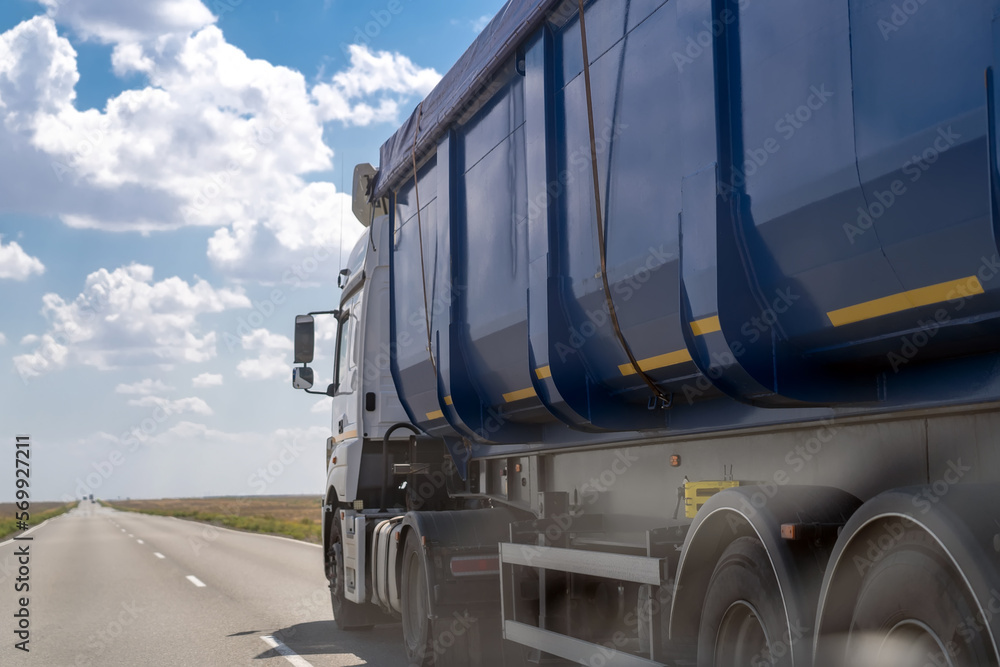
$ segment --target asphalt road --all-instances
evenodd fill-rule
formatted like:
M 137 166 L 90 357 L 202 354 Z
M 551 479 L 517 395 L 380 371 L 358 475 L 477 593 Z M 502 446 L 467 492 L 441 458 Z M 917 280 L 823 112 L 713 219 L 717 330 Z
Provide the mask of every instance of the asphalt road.
M 113 511 L 94 504 L 85 504 L 26 533 L 32 540 L 0 543 L 0 665 L 88 666 L 164 665 L 355 666 L 400 667 L 406 665 L 399 624 L 383 626 L 361 633 L 341 633 L 334 624 L 318 546 L 292 540 L 233 531 L 181 520 Z M 29 653 L 15 648 L 20 597 L 28 597 Z M 16 592 L 19 565 L 17 551 L 28 545 L 29 592 Z

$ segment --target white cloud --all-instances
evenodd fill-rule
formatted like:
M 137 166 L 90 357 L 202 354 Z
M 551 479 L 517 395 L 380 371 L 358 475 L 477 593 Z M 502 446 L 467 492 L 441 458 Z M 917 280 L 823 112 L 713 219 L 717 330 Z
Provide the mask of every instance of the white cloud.
M 332 404 L 332 398 L 324 397 L 315 403 L 312 407 L 310 411 L 315 414 L 323 414 L 325 415 L 330 413 Z
M 58 339 L 50 334 L 46 334 L 38 338 L 39 344 L 33 353 L 15 356 L 13 360 L 15 368 L 20 376 L 24 379 L 35 377 L 54 370 L 60 369 L 66 366 L 69 358 L 69 348 L 60 342 L 63 338 Z
M 52 17 L 35 17 L 0 36 L 0 153 L 21 155 L 16 164 L 0 165 L 0 198 L 6 210 L 57 216 L 72 227 L 149 232 L 196 225 L 218 228 L 206 251 L 215 265 L 235 276 L 275 280 L 301 259 L 302 248 L 318 248 L 335 257 L 340 255 L 340 241 L 351 245 L 363 231 L 351 214 L 350 197 L 328 182 L 307 182 L 306 174 L 333 169 L 333 152 L 323 141 L 324 122 L 358 125 L 395 121 L 400 106 L 429 91 L 441 77 L 432 69 L 420 68 L 403 55 L 351 46 L 350 67 L 310 89 L 301 73 L 252 58 L 226 41 L 221 30 L 212 24 L 190 33 L 207 21 L 192 0 L 157 0 L 144 9 L 122 9 L 121 17 L 105 7 L 126 7 L 122 0 L 49 0 L 50 15 L 99 40 L 115 43 L 112 60 L 115 73 L 143 72 L 149 87 L 126 91 L 108 101 L 104 111 L 74 107 L 77 72 L 76 53 L 68 41 L 58 35 Z M 329 279 L 340 267 L 325 263 L 317 279 Z
M 290 353 L 294 348 L 293 342 L 288 337 L 272 333 L 264 329 L 256 329 L 249 334 L 242 336 L 241 341 L 242 346 L 245 350 L 257 352 L 258 357 L 243 360 L 237 366 L 237 371 L 242 378 L 250 380 L 265 380 L 275 378 L 285 378 L 290 377 L 292 369 L 288 362 L 292 358 Z
M 35 17 L 16 26 L 0 35 L 0 98 L 7 128 L 24 126 L 35 113 L 53 113 L 72 105 L 76 95 L 75 86 L 80 77 L 76 67 L 76 52 L 66 39 L 59 37 L 52 21 L 42 17 Z
M 28 255 L 19 244 L 13 241 L 5 246 L 0 235 L 0 279 L 11 279 L 21 281 L 27 280 L 31 275 L 44 273 L 45 268 L 41 261 Z
M 0 346 L 5 345 L 6 345 L 7 341 L 7 339 L 5 335 L 1 332 L 0 333 Z
M 171 33 L 185 34 L 214 22 L 215 18 L 200 0 L 145 0 L 138 2 L 127 0 L 38 0 L 48 8 L 48 15 L 58 23 L 69 26 L 83 37 L 106 43 L 137 41 Z
M 14 357 L 15 366 L 22 377 L 29 378 L 73 363 L 105 370 L 126 366 L 158 365 L 162 367 L 180 363 L 199 363 L 216 356 L 216 334 L 212 332 L 202 334 L 197 322 L 200 315 L 251 306 L 242 290 L 216 289 L 203 280 L 190 284 L 175 276 L 153 283 L 153 268 L 134 264 L 111 271 L 101 269 L 87 276 L 83 291 L 69 303 L 56 293 L 44 295 L 42 312 L 50 323 L 50 330 L 42 336 L 34 352 Z
M 162 212 L 178 205 L 176 199 L 154 186 L 127 185 L 115 190 L 97 187 L 74 174 L 75 155 L 88 156 L 98 153 L 97 147 L 106 143 L 104 135 L 87 131 L 71 139 L 73 154 L 68 156 L 49 154 L 33 142 L 39 134 L 38 125 L 43 119 L 65 113 L 79 114 L 98 129 L 101 125 L 101 115 L 98 111 L 77 112 L 74 107 L 75 87 L 79 77 L 76 67 L 76 53 L 68 41 L 57 34 L 54 23 L 48 17 L 36 17 L 0 34 L 0 155 L 16 155 L 18 160 L 0 160 L 0 200 L 3 212 L 58 217 L 68 220 L 73 216 L 96 216 L 116 220 L 142 221 L 164 216 Z
M 197 388 L 202 388 L 216 386 L 222 386 L 224 382 L 223 376 L 219 374 L 204 373 L 197 376 L 192 379 L 192 385 Z
M 381 51 L 373 53 L 364 45 L 350 45 L 349 52 L 351 65 L 349 69 L 335 74 L 329 83 L 321 83 L 313 88 L 312 94 L 319 104 L 321 117 L 325 120 L 337 120 L 349 125 L 367 125 L 373 122 L 382 122 L 396 119 L 400 101 L 414 95 L 422 97 L 428 94 L 442 78 L 434 69 L 417 67 L 410 59 L 400 54 Z M 376 102 L 371 101 L 371 96 L 376 96 Z
M 202 398 L 192 397 L 175 400 L 171 400 L 153 396 L 145 396 L 138 399 L 132 399 L 128 401 L 128 405 L 139 407 L 149 407 L 160 408 L 165 414 L 169 416 L 187 413 L 192 413 L 204 415 L 212 415 L 213 411 Z
M 174 387 L 167 386 L 165 383 L 158 379 L 155 380 L 147 378 L 139 382 L 131 384 L 119 384 L 116 388 L 116 392 L 121 394 L 147 396 L 174 390 Z

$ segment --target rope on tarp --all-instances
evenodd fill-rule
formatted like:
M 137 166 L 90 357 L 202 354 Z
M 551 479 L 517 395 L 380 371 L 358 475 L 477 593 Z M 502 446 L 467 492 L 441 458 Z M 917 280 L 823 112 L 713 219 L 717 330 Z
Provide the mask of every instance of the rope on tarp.
M 427 288 L 422 229 L 422 220 L 419 193 L 417 152 L 417 143 L 420 132 L 420 123 L 422 119 L 423 101 L 418 107 L 416 126 L 411 154 L 413 169 L 414 192 L 417 212 L 417 224 L 422 288 L 426 330 L 427 350 L 434 374 L 435 386 L 438 381 L 438 374 L 435 357 L 433 353 L 431 327 Z
M 584 0 L 578 0 L 584 77 L 590 141 L 590 152 L 593 180 L 597 232 L 600 262 L 600 272 L 610 320 L 616 337 L 621 347 L 627 356 L 632 367 L 648 386 L 662 407 L 667 408 L 672 406 L 673 399 L 672 392 L 669 396 L 660 389 L 653 380 L 641 367 L 622 332 L 608 279 L 607 268 L 607 256 L 600 190 L 600 180 L 596 144 L 596 136 L 593 107 L 593 103 Z

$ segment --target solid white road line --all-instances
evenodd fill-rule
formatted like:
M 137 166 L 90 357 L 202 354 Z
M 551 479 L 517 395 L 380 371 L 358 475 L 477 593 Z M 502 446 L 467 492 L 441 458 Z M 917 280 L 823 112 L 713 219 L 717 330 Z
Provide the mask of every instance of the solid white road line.
M 205 587 L 207 586 L 196 577 L 192 575 L 188 575 L 186 578 L 193 584 L 197 587 Z
M 261 639 L 285 658 L 290 663 L 296 667 L 313 667 L 312 664 L 294 652 L 283 643 L 277 640 L 272 636 L 262 636 Z
M 144 544 L 144 541 L 141 539 L 137 539 L 137 543 L 141 545 L 142 544 Z
M 156 552 L 154 552 L 154 556 L 155 556 L 159 559 L 165 559 L 165 556 L 160 553 Z
M 25 531 L 21 533 L 18 537 L 25 537 L 48 523 L 51 519 L 47 519 L 47 520 L 35 526 L 31 527 Z M 0 543 L 0 547 L 14 542 L 15 540 L 13 538 Z

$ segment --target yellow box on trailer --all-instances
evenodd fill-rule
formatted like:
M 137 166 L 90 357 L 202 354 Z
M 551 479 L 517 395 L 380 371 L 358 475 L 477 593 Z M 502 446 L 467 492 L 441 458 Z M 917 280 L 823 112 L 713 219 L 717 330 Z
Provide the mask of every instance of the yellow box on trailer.
M 707 500 L 721 491 L 740 486 L 740 481 L 700 481 L 696 482 L 688 482 L 684 484 L 685 512 L 687 518 L 693 519 Z

